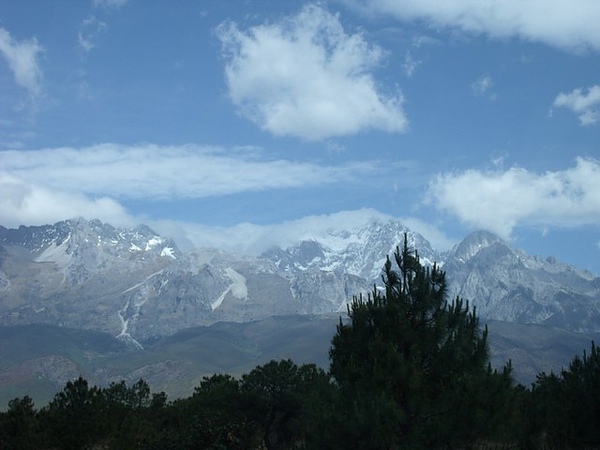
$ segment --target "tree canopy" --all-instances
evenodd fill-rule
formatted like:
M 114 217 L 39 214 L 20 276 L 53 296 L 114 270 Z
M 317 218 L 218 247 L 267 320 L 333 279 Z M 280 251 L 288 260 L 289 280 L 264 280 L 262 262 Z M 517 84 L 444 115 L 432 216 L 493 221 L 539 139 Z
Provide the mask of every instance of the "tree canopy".
M 403 247 L 396 250 L 392 260 L 388 257 L 382 274 L 383 288 L 374 287 L 373 291 L 365 297 L 355 297 L 348 309 L 349 322 L 340 321 L 330 349 L 331 373 L 343 392 L 347 410 L 355 413 L 348 422 L 348 432 L 372 436 L 373 442 L 362 440 L 364 448 L 440 448 L 470 441 L 477 435 L 480 422 L 492 405 L 481 405 L 479 394 L 483 385 L 500 376 L 510 377 L 508 373 L 498 374 L 490 370 L 486 328 L 481 329 L 475 311 L 459 298 L 447 302 L 447 287 L 445 273 L 435 265 L 428 267 L 421 265 L 417 252 L 409 249 L 406 235 Z M 377 429 L 376 435 L 366 432 Z

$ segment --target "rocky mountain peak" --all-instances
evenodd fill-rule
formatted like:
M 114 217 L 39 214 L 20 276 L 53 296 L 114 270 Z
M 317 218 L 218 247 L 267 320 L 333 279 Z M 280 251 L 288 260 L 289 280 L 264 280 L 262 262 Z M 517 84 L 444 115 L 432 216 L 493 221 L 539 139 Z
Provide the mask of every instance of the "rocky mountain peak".
M 291 248 L 290 251 L 291 254 L 297 262 L 301 265 L 306 266 L 310 264 L 316 260 L 324 258 L 325 254 L 323 246 L 315 240 L 308 240 L 300 242 L 297 246 Z
M 439 256 L 424 237 L 406 227 L 401 221 L 390 218 L 373 217 L 359 225 L 352 226 L 346 229 L 340 228 L 332 229 L 306 240 L 301 241 L 284 249 L 278 248 L 273 248 L 262 254 L 259 258 L 273 261 L 282 270 L 291 273 L 308 270 L 331 271 L 341 271 L 364 279 L 370 282 L 378 280 L 387 255 L 393 254 L 397 246 L 403 245 L 404 235 L 407 234 L 409 248 L 418 249 L 422 261 L 427 264 L 440 260 Z
M 31 251 L 40 250 L 53 243 L 60 245 L 67 239 L 70 234 L 70 225 L 66 222 L 59 222 L 54 225 L 32 226 L 21 226 L 17 229 L 10 229 L 0 226 L 0 244 L 7 245 L 15 245 L 23 247 Z
M 7 229 L 0 226 L 0 244 L 7 246 L 15 246 L 27 250 L 31 260 L 37 263 L 52 263 L 66 272 L 67 278 L 76 284 L 98 270 L 108 266 L 112 260 L 130 261 L 162 258 L 177 259 L 181 254 L 174 242 L 158 235 L 145 225 L 132 229 L 118 228 L 94 219 L 75 218 L 59 222 L 52 225 L 26 227 L 22 226 L 17 229 Z
M 182 254 L 173 242 L 144 225 L 129 229 L 114 227 L 96 220 L 74 219 L 40 227 L 0 228 L 0 321 L 5 324 L 45 322 L 109 331 L 122 339 L 132 341 L 173 333 L 183 328 L 227 320 L 245 321 L 278 314 L 309 314 L 343 311 L 353 296 L 370 291 L 374 282 L 378 284 L 386 256 L 402 245 L 406 232 L 409 248 L 418 250 L 422 264 L 441 263 L 448 276 L 450 297 L 458 295 L 476 307 L 482 318 L 528 323 L 546 323 L 574 330 L 600 330 L 600 284 L 595 277 L 553 260 L 529 255 L 485 231 L 475 232 L 447 253 L 440 256 L 423 236 L 410 230 L 400 221 L 384 217 L 377 217 L 360 223 L 323 230 L 313 236 L 307 235 L 285 248 L 274 247 L 257 258 L 245 258 L 220 251 L 198 251 Z
M 496 243 L 505 244 L 501 238 L 491 232 L 480 230 L 471 234 L 458 244 L 455 247 L 452 251 L 453 256 L 457 259 L 467 262 L 481 251 L 481 250 L 489 247 Z

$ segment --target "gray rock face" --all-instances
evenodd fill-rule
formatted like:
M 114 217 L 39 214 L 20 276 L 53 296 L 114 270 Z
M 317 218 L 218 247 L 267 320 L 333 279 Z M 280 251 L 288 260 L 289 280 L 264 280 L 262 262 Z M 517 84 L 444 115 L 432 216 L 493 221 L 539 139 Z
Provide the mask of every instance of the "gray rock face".
M 297 314 L 319 314 L 346 310 L 346 304 L 356 295 L 370 291 L 377 282 L 387 254 L 392 254 L 407 232 L 410 247 L 418 249 L 422 262 L 429 264 L 437 260 L 447 272 L 451 293 L 469 300 L 483 319 L 555 325 L 575 331 L 600 331 L 600 279 L 554 260 L 530 256 L 511 247 L 492 234 L 481 232 L 471 235 L 449 252 L 438 254 L 423 237 L 396 221 L 375 219 L 363 226 L 348 230 L 333 230 L 325 236 L 301 242 L 286 249 L 274 248 L 257 258 L 245 258 L 214 250 L 200 250 L 183 254 L 174 243 L 143 226 L 128 230 L 93 221 L 78 219 L 40 227 L 0 228 L 0 325 L 43 323 L 108 332 L 135 347 L 146 339 L 173 334 L 185 328 L 223 321 L 245 322 L 278 315 Z
M 183 255 L 171 240 L 161 237 L 145 226 L 129 230 L 116 228 L 99 222 L 79 219 L 40 227 L 21 227 L 16 230 L 0 228 L 0 324 L 7 325 L 42 323 L 108 332 L 134 347 L 141 347 L 140 342 L 150 338 L 172 334 L 185 328 L 223 321 L 245 322 L 278 315 L 322 313 L 344 308 L 347 300 L 364 287 L 364 280 L 344 272 L 316 270 L 294 275 L 280 270 L 269 260 L 246 259 L 215 250 L 201 250 Z M 305 261 L 312 261 L 319 246 L 306 244 L 301 249 Z
M 519 323 L 530 323 L 550 325 L 573 331 L 590 332 L 600 331 L 600 298 L 599 279 L 590 273 L 559 262 L 553 258 L 544 259 L 513 248 L 492 234 L 478 231 L 464 240 L 445 256 L 444 268 L 448 274 L 451 293 L 468 300 L 476 307 L 479 314 L 484 318 Z
M 21 227 L 16 230 L 0 229 L 0 279 L 8 280 L 0 294 L 0 316 L 3 324 L 24 324 L 37 322 L 108 331 L 117 335 L 126 329 L 128 315 L 138 313 L 152 280 L 181 256 L 173 242 L 157 235 L 147 227 L 141 226 L 130 230 L 120 229 L 99 222 L 79 219 L 56 223 L 52 226 L 32 227 Z

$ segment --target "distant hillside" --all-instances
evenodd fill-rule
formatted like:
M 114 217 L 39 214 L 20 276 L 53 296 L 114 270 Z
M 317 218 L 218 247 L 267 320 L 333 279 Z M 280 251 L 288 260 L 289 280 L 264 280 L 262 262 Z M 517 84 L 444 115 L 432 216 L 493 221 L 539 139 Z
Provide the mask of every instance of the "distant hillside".
M 328 351 L 339 320 L 339 315 L 293 315 L 242 323 L 227 322 L 183 330 L 171 336 L 144 342 L 144 350 L 133 350 L 108 334 L 68 329 L 45 325 L 0 327 L 0 409 L 5 409 L 10 399 L 27 395 L 32 396 L 38 405 L 44 404 L 70 380 L 82 375 L 92 383 L 103 385 L 123 379 L 133 383 L 141 378 L 148 381 L 154 391 L 164 390 L 172 398 L 190 395 L 203 377 L 214 373 L 228 373 L 239 376 L 273 359 L 291 359 L 299 364 L 315 363 L 327 370 L 329 364 Z M 591 339 L 600 340 L 600 334 L 581 334 L 546 327 L 506 323 L 493 321 L 489 323 L 490 335 L 489 339 L 493 366 L 502 367 L 508 359 L 512 360 L 516 380 L 526 385 L 530 384 L 541 371 L 557 371 L 569 363 L 573 356 L 589 348 Z

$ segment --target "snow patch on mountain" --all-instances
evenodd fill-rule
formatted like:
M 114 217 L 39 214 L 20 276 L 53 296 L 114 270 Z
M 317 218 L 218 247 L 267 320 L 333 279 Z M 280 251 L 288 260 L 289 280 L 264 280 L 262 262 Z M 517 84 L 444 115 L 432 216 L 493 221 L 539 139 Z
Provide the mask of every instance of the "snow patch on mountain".
M 55 264 L 59 267 L 64 269 L 64 268 L 68 267 L 72 260 L 72 256 L 68 252 L 69 245 L 68 242 L 68 237 L 67 240 L 59 244 L 53 242 L 38 255 L 34 259 L 35 262 L 43 263 L 50 262 Z
M 231 268 L 227 268 L 225 272 L 232 281 L 232 285 L 230 287 L 231 292 L 233 296 L 239 299 L 246 299 L 248 295 L 248 291 L 246 283 L 246 278 L 242 275 Z
M 147 242 L 145 249 L 145 251 L 148 251 L 152 249 L 157 246 L 161 245 L 163 243 L 163 239 L 158 236 L 155 236 L 150 239 Z
M 132 337 L 128 331 L 130 318 L 126 318 L 125 314 L 129 308 L 130 303 L 129 301 L 117 312 L 121 325 L 121 329 L 120 333 L 116 337 L 116 338 L 139 350 L 143 350 L 142 344 Z
M 451 253 L 458 259 L 464 262 L 469 261 L 483 249 L 487 248 L 496 243 L 502 243 L 503 241 L 498 236 L 486 231 L 478 231 L 471 234 L 457 245 L 454 248 Z
M 247 299 L 248 295 L 248 290 L 246 282 L 246 278 L 241 274 L 236 272 L 233 268 L 229 267 L 225 269 L 225 274 L 232 282 L 225 290 L 215 301 L 211 303 L 211 307 L 212 311 L 216 310 L 222 303 L 227 295 L 227 294 L 231 293 L 235 298 L 243 300 Z
M 160 256 L 163 257 L 169 257 L 173 259 L 177 259 L 175 255 L 174 254 L 174 249 L 171 247 L 164 247 L 161 252 Z

